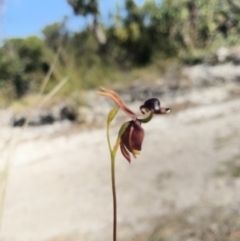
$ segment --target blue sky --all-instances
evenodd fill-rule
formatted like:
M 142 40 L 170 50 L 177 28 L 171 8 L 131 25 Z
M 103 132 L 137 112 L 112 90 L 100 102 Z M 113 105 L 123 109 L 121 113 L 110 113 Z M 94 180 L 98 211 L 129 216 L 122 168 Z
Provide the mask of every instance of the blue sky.
M 41 30 L 47 25 L 52 23 L 61 21 L 66 15 L 69 17 L 68 22 L 68 26 L 70 30 L 75 31 L 80 29 L 86 24 L 83 18 L 74 16 L 72 9 L 66 0 L 5 0 L 3 6 L 0 6 L 0 11 L 1 15 L 0 20 L 0 39 L 10 38 L 17 37 L 24 37 L 32 35 L 36 35 L 41 36 Z M 122 0 L 99 0 L 100 10 L 105 21 L 107 21 L 109 13 L 115 11 L 116 1 L 121 5 L 124 1 Z M 145 0 L 136 0 L 137 3 L 142 4 Z

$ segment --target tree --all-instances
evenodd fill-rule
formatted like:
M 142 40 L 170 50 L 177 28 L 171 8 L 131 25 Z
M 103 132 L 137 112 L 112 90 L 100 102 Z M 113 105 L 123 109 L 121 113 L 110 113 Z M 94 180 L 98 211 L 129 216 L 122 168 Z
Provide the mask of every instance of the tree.
M 44 43 L 37 37 L 34 36 L 23 39 L 12 39 L 6 40 L 4 44 L 0 50 L 0 81 L 2 85 L 8 84 L 12 84 L 14 88 L 16 96 L 20 98 L 27 92 L 30 84 L 35 78 L 35 80 L 39 79 L 34 77 L 37 72 L 42 72 L 42 58 L 44 50 Z
M 81 15 L 84 17 L 91 16 L 93 20 L 91 24 L 88 27 L 93 33 L 98 43 L 100 48 L 103 49 L 105 48 L 107 41 L 106 36 L 99 21 L 99 17 L 98 0 L 68 0 L 68 2 L 72 7 L 76 15 Z
M 59 23 L 54 23 L 50 25 L 47 25 L 42 31 L 45 38 L 45 42 L 47 46 L 55 52 L 57 51 L 61 44 L 62 35 L 61 32 L 61 24 Z

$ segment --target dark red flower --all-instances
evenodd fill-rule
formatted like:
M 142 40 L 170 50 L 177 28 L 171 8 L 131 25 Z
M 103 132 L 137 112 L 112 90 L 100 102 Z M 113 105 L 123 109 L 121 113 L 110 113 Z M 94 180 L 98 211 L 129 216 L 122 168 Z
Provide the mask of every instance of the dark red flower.
M 108 97 L 116 103 L 118 107 L 124 111 L 132 120 L 124 124 L 125 128 L 123 132 L 120 136 L 120 148 L 123 155 L 130 163 L 131 161 L 130 152 L 136 159 L 136 154 L 140 154 L 144 137 L 144 131 L 142 127 L 141 128 L 141 123 L 146 123 L 152 118 L 152 114 L 165 114 L 170 112 L 170 108 L 164 108 L 160 107 L 160 101 L 155 98 L 148 99 L 144 104 L 140 106 L 140 109 L 143 114 L 146 112 L 151 112 L 150 116 L 145 119 L 138 119 L 135 113 L 130 110 L 124 103 L 121 99 L 114 91 L 101 87 L 102 92 L 98 92 L 100 95 Z
M 144 138 L 144 130 L 141 126 L 141 122 L 139 120 L 133 121 L 128 122 L 128 126 L 125 131 L 122 135 L 120 141 L 120 148 L 123 155 L 130 163 L 131 161 L 130 152 L 136 159 L 136 154 L 140 154 L 141 149 L 143 140 Z

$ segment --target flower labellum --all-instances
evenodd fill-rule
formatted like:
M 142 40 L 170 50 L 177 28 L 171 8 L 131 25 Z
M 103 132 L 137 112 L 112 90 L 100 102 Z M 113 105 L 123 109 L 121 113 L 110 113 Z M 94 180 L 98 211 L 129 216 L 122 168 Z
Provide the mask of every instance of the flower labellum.
M 166 114 L 171 112 L 170 108 L 164 108 L 160 107 L 160 101 L 156 98 L 152 98 L 150 99 L 146 100 L 144 104 L 140 106 L 140 109 L 143 114 L 145 114 L 145 111 L 144 113 L 143 109 L 147 112 L 151 111 L 155 114 Z

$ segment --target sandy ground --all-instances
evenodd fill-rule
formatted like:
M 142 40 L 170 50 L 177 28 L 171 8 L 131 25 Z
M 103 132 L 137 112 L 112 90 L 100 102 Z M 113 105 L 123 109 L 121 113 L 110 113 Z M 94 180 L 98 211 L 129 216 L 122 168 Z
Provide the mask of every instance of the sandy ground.
M 188 210 L 194 209 L 191 218 L 196 217 L 199 213 L 209 215 L 214 210 L 223 209 L 236 213 L 240 211 L 240 178 L 231 170 L 240 159 L 240 99 L 236 98 L 227 101 L 210 103 L 178 112 L 165 116 L 156 117 L 149 123 L 144 125 L 145 133 L 145 138 L 141 155 L 130 164 L 118 153 L 117 162 L 118 228 L 118 241 L 129 240 L 205 240 L 203 239 L 186 239 L 176 238 L 154 239 L 151 233 L 157 227 L 165 227 L 158 224 L 172 217 L 181 223 Z M 18 148 L 10 174 L 7 190 L 0 239 L 2 241 L 102 241 L 111 240 L 112 234 L 112 202 L 110 180 L 110 164 L 104 129 L 91 129 L 93 130 L 77 131 L 54 136 L 44 135 L 40 138 L 22 142 Z M 1 164 L 5 161 L 8 149 L 2 149 Z M 114 140 L 118 129 L 114 126 L 112 134 Z M 207 221 L 203 219 L 202 224 Z

